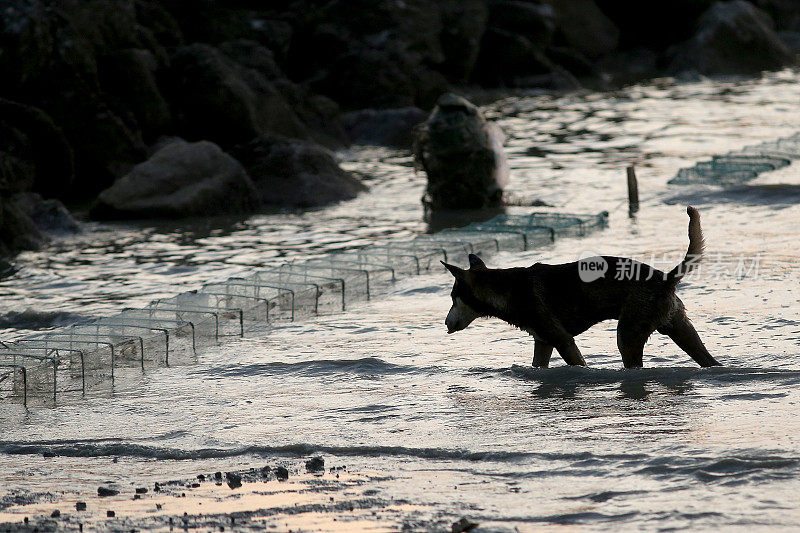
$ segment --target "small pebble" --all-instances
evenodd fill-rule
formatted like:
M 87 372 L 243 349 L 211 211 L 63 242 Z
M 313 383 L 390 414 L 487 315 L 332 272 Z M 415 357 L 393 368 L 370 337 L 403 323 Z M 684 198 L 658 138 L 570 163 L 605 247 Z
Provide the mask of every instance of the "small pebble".
M 108 510 L 107 513 L 107 517 L 115 517 L 115 511 L 111 510 Z
M 222 473 L 218 471 L 219 472 L 215 472 L 214 477 L 218 480 L 222 479 Z
M 138 494 L 146 494 L 148 491 L 148 489 L 144 487 L 139 487 L 135 489 L 135 493 Z
M 115 495 L 119 494 L 119 491 L 106 487 L 100 486 L 102 487 L 98 487 L 98 496 L 101 497 L 115 496 Z
M 87 509 L 87 505 L 86 502 L 78 501 L 80 502 L 76 502 L 76 510 L 79 511 L 83 511 Z
M 51 517 L 54 518 L 58 518 L 62 515 L 61 514 L 60 510 L 56 509 L 51 513 Z
M 201 474 L 200 473 L 197 477 L 198 480 L 202 482 L 203 481 L 205 481 L 205 475 Z

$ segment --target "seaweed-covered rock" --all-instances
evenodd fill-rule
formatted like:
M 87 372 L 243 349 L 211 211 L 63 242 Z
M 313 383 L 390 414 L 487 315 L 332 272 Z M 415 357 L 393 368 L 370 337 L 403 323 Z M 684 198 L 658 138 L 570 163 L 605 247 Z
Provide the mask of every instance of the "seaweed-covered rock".
M 331 153 L 324 148 L 309 142 L 276 136 L 263 136 L 248 143 L 235 148 L 234 153 L 246 168 L 258 191 L 258 196 L 262 204 L 277 206 L 312 207 L 353 198 L 366 188 L 359 180 L 339 167 Z
M 418 131 L 414 149 L 416 161 L 426 171 L 428 182 L 424 203 L 432 208 L 469 209 L 498 205 L 502 203 L 503 187 L 506 183 L 508 172 L 506 160 L 502 148 L 502 134 L 497 126 L 485 120 L 478 108 L 462 97 L 449 93 L 442 96 L 430 117 Z
M 93 217 L 103 219 L 162 218 L 177 218 L 229 213 L 237 214 L 250 211 L 258 206 L 258 197 L 253 184 L 241 164 L 213 143 L 206 141 L 191 143 L 178 140 L 163 147 L 146 161 L 136 166 L 126 175 L 100 194 L 91 212 Z
M 778 69 L 793 62 L 794 56 L 786 45 L 775 32 L 774 23 L 768 14 L 744 0 L 731 0 L 715 3 L 698 20 L 696 33 L 690 40 L 673 50 L 675 56 L 670 70 L 677 71 L 693 70 L 706 74 L 726 74 L 755 73 L 764 70 Z

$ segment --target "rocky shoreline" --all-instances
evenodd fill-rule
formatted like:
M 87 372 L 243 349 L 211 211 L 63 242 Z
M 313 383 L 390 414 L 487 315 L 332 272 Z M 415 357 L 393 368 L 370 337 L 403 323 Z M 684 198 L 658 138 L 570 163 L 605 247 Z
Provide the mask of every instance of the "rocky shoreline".
M 331 151 L 347 147 L 351 142 L 409 147 L 411 128 L 423 121 L 439 96 L 450 90 L 484 88 L 602 89 L 661 75 L 750 75 L 795 64 L 800 46 L 800 4 L 786 0 L 684 0 L 654 6 L 647 3 L 624 6 L 610 0 L 538 0 L 356 1 L 284 0 L 267 3 L 213 0 L 189 3 L 178 0 L 0 0 L 0 191 L 0 256 L 43 246 L 48 230 L 30 211 L 63 211 L 62 206 L 40 203 L 54 199 L 99 219 L 178 218 L 218 213 L 243 214 L 267 207 L 307 208 L 355 197 L 365 186 L 339 167 Z M 74 223 L 62 217 L 55 229 L 75 228 Z
M 244 531 L 274 528 L 281 530 L 327 530 L 373 528 L 384 530 L 399 530 L 409 523 L 418 529 L 459 532 L 472 530 L 477 524 L 464 517 L 442 513 L 432 520 L 419 511 L 425 508 L 381 494 L 380 483 L 392 478 L 386 473 L 350 471 L 346 465 L 327 467 L 323 458 L 316 456 L 303 461 L 278 461 L 267 466 L 236 471 L 201 473 L 192 478 L 143 484 L 135 482 L 102 484 L 93 493 L 55 492 L 31 494 L 8 487 L 5 494 L 0 494 L 0 531 L 9 532 L 87 531 L 91 530 L 128 531 L 188 529 L 206 531 Z

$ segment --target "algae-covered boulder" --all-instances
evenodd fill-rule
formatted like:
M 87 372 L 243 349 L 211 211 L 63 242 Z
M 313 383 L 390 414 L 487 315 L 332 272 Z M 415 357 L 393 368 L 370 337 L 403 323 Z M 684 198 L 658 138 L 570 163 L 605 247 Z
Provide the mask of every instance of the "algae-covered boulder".
M 416 163 L 424 169 L 428 177 L 428 184 L 423 202 L 430 208 L 469 209 L 500 205 L 508 173 L 506 160 L 502 148 L 502 133 L 496 125 L 487 121 L 477 107 L 462 97 L 449 93 L 441 97 L 430 117 L 417 131 L 414 148 Z

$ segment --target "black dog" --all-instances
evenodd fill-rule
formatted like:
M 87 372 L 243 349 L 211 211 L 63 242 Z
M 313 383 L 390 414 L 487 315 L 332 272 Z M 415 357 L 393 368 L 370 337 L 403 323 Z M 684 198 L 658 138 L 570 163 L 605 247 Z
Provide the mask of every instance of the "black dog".
M 547 367 L 554 347 L 569 365 L 586 365 L 585 361 L 573 338 L 602 320 L 618 319 L 617 342 L 625 368 L 642 367 L 644 345 L 654 330 L 666 335 L 703 367 L 721 365 L 708 352 L 685 313 L 683 304 L 675 293 L 677 284 L 702 256 L 704 246 L 699 213 L 694 207 L 688 207 L 690 243 L 684 260 L 667 274 L 642 263 L 624 258 L 604 256 L 559 265 L 535 264 L 528 268 L 488 269 L 481 259 L 474 255 L 469 256 L 470 268 L 466 270 L 446 263 L 442 263 L 456 277 L 451 295 L 453 303 L 445 322 L 449 333 L 462 330 L 478 317 L 487 316 L 497 317 L 531 334 L 535 340 L 533 366 Z M 625 276 L 614 275 L 625 271 Z

